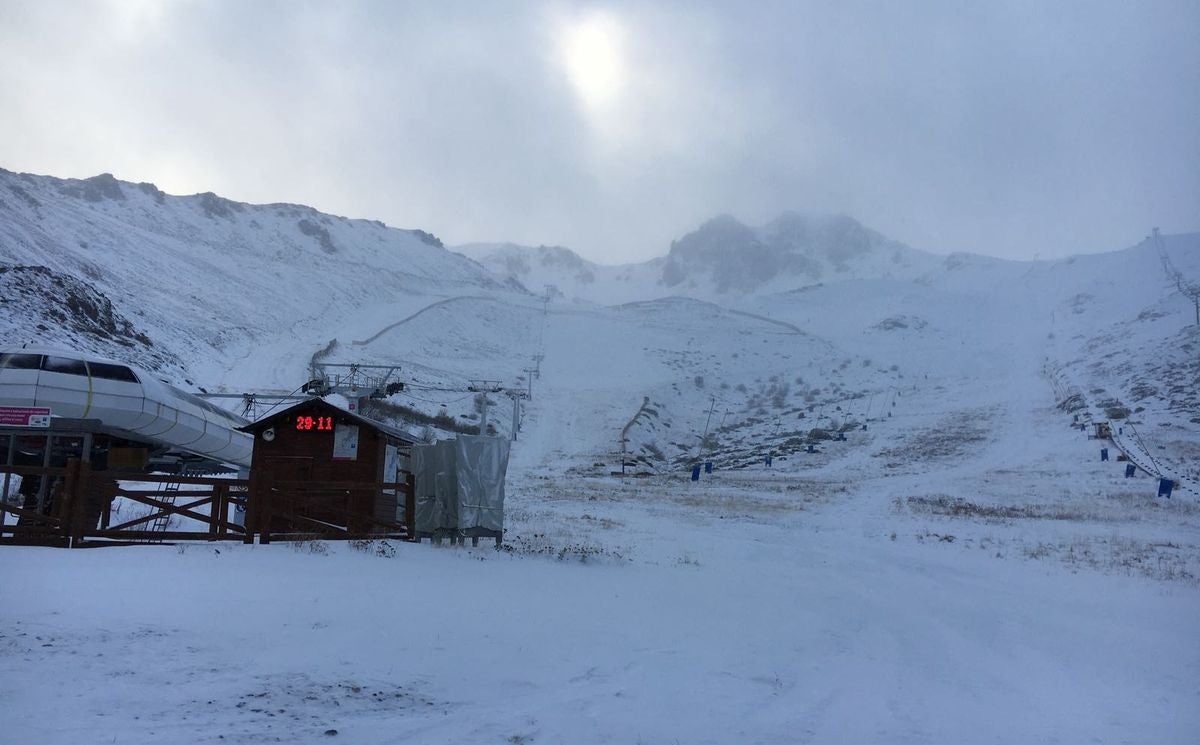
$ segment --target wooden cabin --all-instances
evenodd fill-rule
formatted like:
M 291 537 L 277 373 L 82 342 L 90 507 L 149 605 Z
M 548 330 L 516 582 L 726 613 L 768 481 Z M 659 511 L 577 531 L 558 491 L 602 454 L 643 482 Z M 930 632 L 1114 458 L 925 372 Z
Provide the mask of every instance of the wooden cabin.
M 246 522 L 251 542 L 256 532 L 264 544 L 273 539 L 316 537 L 324 539 L 382 537 L 407 538 L 413 534 L 414 505 L 409 456 L 414 439 L 402 432 L 316 398 L 300 403 L 241 428 L 254 436 Z

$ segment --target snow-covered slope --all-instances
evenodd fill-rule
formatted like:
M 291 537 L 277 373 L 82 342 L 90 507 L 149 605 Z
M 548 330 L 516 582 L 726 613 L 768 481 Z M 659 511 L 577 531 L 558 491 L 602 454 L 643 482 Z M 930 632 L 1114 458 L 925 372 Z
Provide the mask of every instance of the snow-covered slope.
M 499 284 L 477 264 L 444 249 L 436 238 L 424 232 L 388 228 L 379 222 L 333 217 L 296 204 L 252 205 L 229 201 L 209 193 L 183 197 L 166 195 L 150 184 L 130 184 L 106 174 L 79 181 L 0 171 L 0 262 L 10 265 L 46 267 L 56 278 L 71 278 L 111 302 L 115 312 L 152 343 L 160 356 L 180 360 L 181 365 L 226 368 L 284 337 L 296 347 L 300 361 L 328 340 L 328 328 L 345 325 L 372 306 L 390 305 L 416 293 L 429 296 L 502 290 Z M 113 354 L 121 352 L 121 343 L 79 332 L 62 323 L 49 331 L 38 329 L 29 308 L 59 299 L 31 287 L 26 294 L 9 298 L 12 309 L 0 319 L 0 332 L 14 342 L 47 336 Z

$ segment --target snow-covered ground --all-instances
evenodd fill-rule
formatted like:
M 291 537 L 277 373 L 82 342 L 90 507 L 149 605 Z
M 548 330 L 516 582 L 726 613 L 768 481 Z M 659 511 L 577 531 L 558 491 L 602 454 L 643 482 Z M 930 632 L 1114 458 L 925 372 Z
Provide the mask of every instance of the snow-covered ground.
M 1200 728 L 1197 562 L 1195 503 L 1155 503 L 1143 482 L 1130 487 L 1093 467 L 1090 444 L 1079 440 L 1077 468 L 989 475 L 1005 488 L 987 496 L 962 489 L 971 479 L 940 479 L 935 489 L 975 500 L 977 507 L 1011 504 L 1026 514 L 1001 517 L 937 514 L 927 478 L 920 475 L 860 482 L 802 475 L 787 466 L 715 473 L 697 485 L 679 477 L 624 480 L 516 475 L 511 488 L 507 549 L 436 549 L 426 545 L 168 546 L 80 551 L 8 547 L 0 562 L 0 688 L 8 714 L 0 742 L 310 742 L 350 742 L 645 743 L 806 742 L 1192 742 Z

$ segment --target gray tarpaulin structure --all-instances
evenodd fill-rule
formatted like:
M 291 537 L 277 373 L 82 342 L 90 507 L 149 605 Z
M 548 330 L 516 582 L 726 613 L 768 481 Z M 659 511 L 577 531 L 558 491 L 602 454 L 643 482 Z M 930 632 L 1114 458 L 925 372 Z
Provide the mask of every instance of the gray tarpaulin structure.
M 416 532 L 430 534 L 436 531 L 457 527 L 457 499 L 453 497 L 457 492 L 453 458 L 453 441 L 443 441 L 432 444 L 412 446 L 411 455 L 411 469 L 414 476 Z
M 454 442 L 455 460 L 457 479 L 457 517 L 459 529 L 481 528 L 492 531 L 503 531 L 504 485 L 508 461 L 510 442 L 507 438 L 499 437 L 459 435 Z
M 503 530 L 504 485 L 510 444 L 506 438 L 461 435 L 455 440 L 440 441 L 430 445 L 414 445 L 411 452 L 411 467 L 415 484 L 415 520 L 417 533 L 429 535 L 445 531 L 465 531 L 478 530 L 499 533 Z

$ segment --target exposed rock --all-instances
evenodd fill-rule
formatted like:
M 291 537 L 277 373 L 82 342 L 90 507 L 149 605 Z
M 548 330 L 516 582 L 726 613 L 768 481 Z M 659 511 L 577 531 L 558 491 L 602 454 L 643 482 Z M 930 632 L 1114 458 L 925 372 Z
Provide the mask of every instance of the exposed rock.
M 12 192 L 15 195 L 28 205 L 35 209 L 41 206 L 41 203 L 27 191 L 19 185 L 10 183 L 9 188 Z
M 84 180 L 70 180 L 62 182 L 59 188 L 63 194 L 95 203 L 107 199 L 121 201 L 126 199 L 119 183 L 112 174 L 104 173 Z
M 873 327 L 879 330 L 888 331 L 911 328 L 918 330 L 926 328 L 928 324 L 925 320 L 917 316 L 905 315 L 899 315 L 884 319 Z
M 719 293 L 755 291 L 778 279 L 814 283 L 831 274 L 850 274 L 856 271 L 862 276 L 891 276 L 895 271 L 912 270 L 914 250 L 888 239 L 846 216 L 814 217 L 788 212 L 760 229 L 752 228 L 727 215 L 716 217 L 672 244 L 662 272 L 662 283 L 668 287 L 709 285 Z
M 142 182 L 137 185 L 138 189 L 154 198 L 157 203 L 162 204 L 165 199 L 165 193 L 159 189 L 155 184 L 147 182 Z
M 419 229 L 415 229 L 410 231 L 410 232 L 424 243 L 437 248 L 445 248 L 441 240 L 431 233 Z M 381 227 L 385 227 L 382 222 L 377 224 Z
M 69 276 L 56 273 L 44 266 L 0 266 L 0 285 L 3 289 L 0 304 L 19 303 L 28 309 L 35 309 L 35 315 L 55 321 L 80 333 L 114 341 L 125 346 L 152 346 L 152 342 L 113 307 L 111 301 L 88 283 Z
M 306 218 L 297 221 L 297 227 L 304 235 L 315 238 L 326 253 L 332 254 L 337 252 L 337 248 L 332 239 L 328 230 L 324 227 Z
M 232 218 L 235 212 L 241 212 L 245 209 L 243 204 L 217 196 L 210 191 L 197 195 L 202 209 L 209 218 Z

